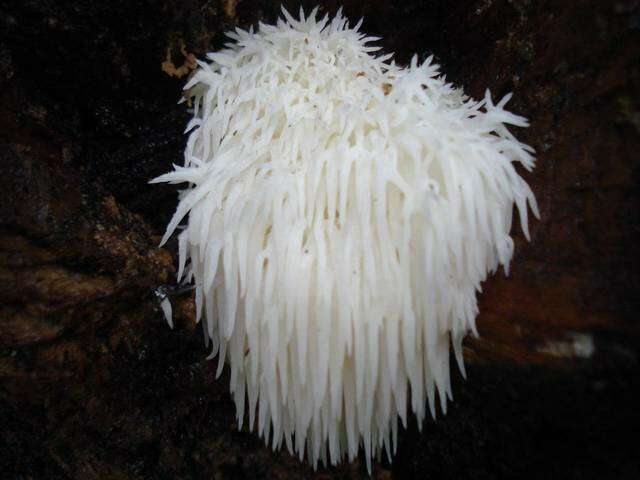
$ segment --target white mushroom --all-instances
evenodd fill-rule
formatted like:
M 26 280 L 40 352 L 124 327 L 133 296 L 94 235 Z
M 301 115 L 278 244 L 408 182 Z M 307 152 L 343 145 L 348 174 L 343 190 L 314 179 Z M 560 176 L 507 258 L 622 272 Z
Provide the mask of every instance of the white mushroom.
M 349 26 L 340 12 L 332 19 L 316 20 L 316 11 L 297 20 L 283 10 L 284 17 L 273 26 L 261 24 L 256 32 L 235 29 L 225 50 L 208 54 L 185 88 L 194 98 L 184 164 L 152 182 L 187 183 L 162 243 L 188 214 L 188 227 L 179 234 L 179 280 L 184 275 L 196 284 L 196 312 L 219 359 L 219 373 L 227 362 L 240 427 L 248 410 L 249 423 L 276 449 L 282 444 L 316 466 L 319 459 L 335 464 L 346 455 L 351 461 L 363 445 L 368 467 L 383 448 L 391 459 L 396 444 L 398 417 L 406 425 L 409 404 L 420 426 L 428 409 L 435 416 L 437 398 L 443 412 L 450 396 L 449 344 L 463 373 L 462 342 L 467 332 L 476 332 L 477 294 L 488 274 L 502 265 L 507 274 L 514 247 L 510 234 L 513 205 L 517 206 L 525 235 L 528 239 L 527 204 L 538 217 L 534 194 L 513 166 L 517 162 L 529 170 L 534 166 L 533 149 L 515 139 L 505 125 L 527 126 L 526 120 L 503 109 L 510 95 L 494 105 L 488 92 L 482 101 L 474 101 L 446 82 L 430 59 L 399 68 L 388 55 L 375 57 L 374 39 Z

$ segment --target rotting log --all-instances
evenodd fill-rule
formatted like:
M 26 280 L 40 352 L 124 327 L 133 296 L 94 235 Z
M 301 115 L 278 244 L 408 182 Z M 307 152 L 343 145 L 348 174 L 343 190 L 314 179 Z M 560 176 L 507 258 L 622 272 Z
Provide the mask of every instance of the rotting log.
M 193 323 L 193 303 L 187 295 L 174 302 L 178 325 L 171 332 L 162 319 L 153 290 L 173 279 L 175 242 L 159 250 L 157 243 L 176 202 L 172 187 L 147 185 L 147 181 L 180 159 L 187 113 L 176 102 L 193 57 L 222 46 L 224 30 L 276 18 L 279 2 L 269 0 L 57 2 L 34 1 L 0 5 L 0 316 L 0 470 L 10 478 L 140 478 L 144 477 L 287 478 L 365 478 L 365 469 L 358 463 L 314 472 L 284 452 L 271 453 L 254 434 L 237 431 L 226 379 L 214 380 L 215 361 L 207 361 L 201 334 Z M 516 232 L 516 254 L 508 280 L 499 272 L 484 285 L 478 321 L 481 338 L 466 341 L 469 381 L 455 380 L 454 401 L 446 417 L 428 420 L 419 434 L 414 419 L 402 433 L 395 463 L 376 464 L 375 478 L 494 478 L 498 477 L 639 478 L 637 442 L 627 442 L 626 435 L 640 427 L 637 405 L 640 297 L 638 165 L 640 146 L 640 7 L 638 2 L 495 0 L 435 1 L 345 0 L 348 17 L 365 16 L 364 30 L 383 36 L 383 46 L 405 63 L 413 53 L 434 53 L 447 76 L 477 98 L 489 87 L 496 98 L 514 90 L 512 109 L 532 121 L 518 136 L 537 149 L 538 165 L 527 177 L 540 202 L 542 221 L 533 223 L 531 244 Z M 323 7 L 334 12 L 339 2 L 326 1 Z

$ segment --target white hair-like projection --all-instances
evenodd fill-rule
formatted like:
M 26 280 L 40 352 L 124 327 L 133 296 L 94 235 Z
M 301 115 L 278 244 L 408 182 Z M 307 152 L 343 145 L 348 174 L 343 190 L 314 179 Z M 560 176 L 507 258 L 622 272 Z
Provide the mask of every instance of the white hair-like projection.
M 463 375 L 462 340 L 469 331 L 476 334 L 477 292 L 488 275 L 502 265 L 507 274 L 514 247 L 510 233 L 514 203 L 528 240 L 527 204 L 538 217 L 534 194 L 513 167 L 518 162 L 528 170 L 534 167 L 533 149 L 515 139 L 505 125 L 528 126 L 526 119 L 503 110 L 510 94 L 494 105 L 488 91 L 483 101 L 474 101 L 446 82 L 430 58 L 420 64 L 415 56 L 408 67 L 398 67 L 388 55 L 375 57 L 374 37 L 363 35 L 338 12 L 334 18 L 317 19 L 316 10 L 296 20 L 285 10 L 275 26 L 260 24 L 256 32 L 236 29 L 224 50 L 208 54 L 185 88 L 194 100 L 184 164 L 152 182 L 187 183 L 162 242 L 166 241 L 188 214 L 188 225 L 179 235 L 179 277 L 195 283 L 196 310 L 221 372 L 225 361 L 230 365 L 230 384 L 240 428 L 248 410 L 248 424 L 277 449 L 282 444 L 316 466 L 319 459 L 335 464 L 345 456 L 353 460 L 362 445 L 368 467 L 384 448 L 390 460 L 397 444 L 398 417 L 406 426 L 409 405 L 421 426 L 428 408 L 435 417 L 437 400 L 444 412 L 451 394 L 449 358 L 450 344 Z

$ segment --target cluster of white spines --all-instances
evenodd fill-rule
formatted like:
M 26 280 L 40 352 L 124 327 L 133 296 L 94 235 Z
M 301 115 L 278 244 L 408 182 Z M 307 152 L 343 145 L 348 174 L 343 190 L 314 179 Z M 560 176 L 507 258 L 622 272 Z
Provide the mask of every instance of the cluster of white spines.
M 534 195 L 513 167 L 514 162 L 533 168 L 532 150 L 513 137 L 504 125 L 527 126 L 526 120 L 502 109 L 509 96 L 494 106 L 488 93 L 482 102 L 473 101 L 444 81 L 431 59 L 402 68 L 387 62 L 391 56 L 373 57 L 372 40 L 349 26 L 341 14 L 317 21 L 315 12 L 296 21 L 286 11 L 275 27 L 261 24 L 257 32 L 236 30 L 227 49 L 208 55 L 186 87 L 194 99 L 184 166 L 153 181 L 189 184 L 163 239 L 164 243 L 188 213 L 188 226 L 179 234 L 179 279 L 185 274 L 196 286 L 196 310 L 222 370 L 225 358 L 231 368 L 231 385 L 241 426 L 248 398 L 249 425 L 253 428 L 257 414 L 258 432 L 276 448 L 282 443 L 316 465 L 319 458 L 336 464 L 345 454 L 352 460 L 362 445 L 368 462 L 384 447 L 389 457 L 395 449 L 398 416 L 406 425 L 408 403 L 422 425 L 427 404 L 435 417 L 437 395 L 443 412 L 450 392 L 449 341 L 462 370 L 461 340 L 470 331 L 475 332 L 476 294 L 482 281 L 501 264 L 507 270 L 514 246 L 509 234 L 514 202 L 527 237 L 527 202 L 537 216 Z

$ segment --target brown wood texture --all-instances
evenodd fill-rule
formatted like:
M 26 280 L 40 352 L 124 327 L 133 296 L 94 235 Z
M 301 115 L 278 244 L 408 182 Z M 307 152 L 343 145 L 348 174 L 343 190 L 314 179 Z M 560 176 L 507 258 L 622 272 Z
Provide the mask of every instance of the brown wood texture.
M 183 80 L 174 75 L 191 66 L 192 59 L 221 46 L 225 29 L 276 19 L 279 2 L 268 0 L 177 0 L 55 2 L 32 0 L 0 4 L 0 272 L 0 476 L 8 478 L 367 478 L 360 462 L 315 471 L 283 452 L 272 453 L 253 433 L 237 430 L 226 377 L 214 380 L 216 361 L 207 361 L 200 331 L 193 323 L 193 304 L 188 295 L 174 300 L 177 328 L 169 331 L 159 311 L 154 289 L 174 278 L 176 241 L 159 250 L 157 244 L 177 201 L 171 186 L 147 185 L 147 181 L 180 160 L 187 114 L 177 103 Z M 487 0 L 437 1 L 345 0 L 345 12 L 355 20 L 364 14 L 364 30 L 384 36 L 382 45 L 404 63 L 414 54 L 434 54 L 449 78 L 477 98 L 489 87 L 496 97 L 513 90 L 512 110 L 531 119 L 531 127 L 516 134 L 538 151 L 536 171 L 524 175 L 537 195 L 543 219 L 533 222 L 531 244 L 516 232 L 516 253 L 509 279 L 499 272 L 483 286 L 478 323 L 481 338 L 466 341 L 467 382 L 454 373 L 454 401 L 447 416 L 427 421 L 419 433 L 414 418 L 401 434 L 396 460 L 375 465 L 374 478 L 640 478 L 637 434 L 640 430 L 638 358 L 640 342 L 639 302 L 640 1 Z M 334 12 L 339 2 L 325 1 L 322 8 Z

